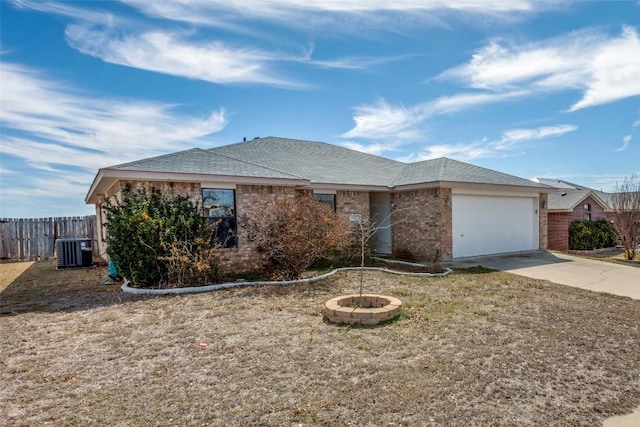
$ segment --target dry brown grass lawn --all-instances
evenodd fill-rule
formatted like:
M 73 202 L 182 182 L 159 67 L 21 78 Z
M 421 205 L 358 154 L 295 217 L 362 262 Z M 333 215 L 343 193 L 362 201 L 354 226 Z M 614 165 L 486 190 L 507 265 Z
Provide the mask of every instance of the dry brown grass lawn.
M 613 415 L 629 412 L 640 403 L 640 302 L 495 272 L 458 274 L 436 279 L 407 278 L 378 273 L 366 273 L 366 290 L 400 297 L 405 304 L 405 317 L 388 325 L 371 328 L 345 327 L 324 323 L 320 308 L 328 298 L 355 291 L 358 273 L 344 273 L 314 285 L 248 288 L 174 297 L 135 297 L 122 293 L 116 285 L 100 285 L 107 275 L 104 269 L 55 271 L 54 262 L 37 262 L 6 286 L 0 295 L 0 424 L 21 426 L 44 425 L 254 425 L 277 426 L 287 425 L 526 426 L 592 426 Z M 0 266 L 0 276 L 7 276 L 6 264 Z

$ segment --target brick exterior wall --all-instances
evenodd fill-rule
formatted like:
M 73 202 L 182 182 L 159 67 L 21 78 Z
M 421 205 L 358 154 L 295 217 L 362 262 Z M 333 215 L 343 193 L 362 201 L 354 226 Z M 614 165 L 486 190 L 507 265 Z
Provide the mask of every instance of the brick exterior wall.
M 415 258 L 423 260 L 432 259 L 438 252 L 441 259 L 452 259 L 452 222 L 451 189 L 443 188 L 400 192 L 392 194 L 392 211 L 397 212 L 393 217 L 394 223 L 392 227 L 393 235 L 392 250 L 394 254 L 402 255 L 404 253 L 409 254 Z
M 432 260 L 437 253 L 442 260 L 452 259 L 452 227 L 451 188 L 435 188 L 391 193 L 391 208 L 394 213 L 392 220 L 392 251 L 394 255 L 409 254 L 419 260 Z M 590 203 L 592 207 L 592 216 L 594 220 L 604 217 L 604 211 L 595 201 L 589 198 L 578 206 L 574 215 L 547 213 L 547 194 L 541 193 L 539 209 L 540 233 L 540 248 L 568 250 L 568 227 L 571 221 L 583 217 L 583 203 Z M 311 190 L 288 187 L 257 185 L 236 185 L 236 212 L 239 219 L 251 210 L 257 201 L 272 198 L 278 199 L 295 197 L 301 195 L 312 196 Z M 238 226 L 238 247 L 221 250 L 221 260 L 225 271 L 232 273 L 248 271 L 262 271 L 265 266 L 265 260 L 247 240 L 240 220 Z M 109 191 L 106 197 L 119 196 L 126 185 L 131 184 L 135 190 L 144 187 L 148 189 L 154 188 L 167 193 L 185 196 L 198 204 L 202 204 L 201 183 L 137 182 L 120 182 Z M 355 191 L 336 191 L 336 212 L 347 220 L 349 214 L 359 214 L 364 221 L 370 218 L 370 201 L 369 192 Z M 104 233 L 99 233 L 99 253 L 104 254 L 106 248 L 102 238 Z M 98 204 L 96 211 L 101 224 L 105 221 Z M 104 196 L 100 204 L 104 203 Z
M 569 251 L 569 238 L 568 233 L 570 224 L 576 220 L 581 220 L 585 219 L 584 204 L 591 204 L 591 220 L 607 219 L 607 215 L 603 208 L 590 196 L 576 206 L 572 212 L 554 212 L 548 213 L 548 248 L 552 250 L 565 251 Z
M 337 191 L 336 196 L 336 212 L 344 219 L 348 220 L 349 214 L 358 214 L 361 216 L 361 220 L 365 221 L 369 219 L 370 213 L 370 201 L 369 192 L 347 191 Z
M 548 214 L 548 193 L 540 193 L 539 196 L 539 249 L 547 249 L 548 245 L 549 233 L 549 229 L 548 225 L 549 221 Z
M 573 214 L 569 212 L 561 212 L 555 213 L 548 213 L 548 227 L 549 233 L 548 244 L 548 248 L 552 250 L 567 251 L 568 249 L 568 232 L 569 226 L 572 221 L 571 218 Z
M 122 181 L 110 189 L 107 195 L 102 197 L 100 203 L 96 207 L 97 214 L 101 224 L 104 224 L 104 216 L 99 208 L 107 198 L 115 197 L 119 200 L 123 190 L 127 185 L 131 185 L 134 192 L 143 188 L 149 189 L 156 189 L 169 194 L 175 194 L 187 197 L 198 204 L 202 203 L 201 187 L 200 183 L 181 183 L 142 181 Z M 225 271 L 232 273 L 248 271 L 261 271 L 264 267 L 264 260 L 251 244 L 246 241 L 246 236 L 239 221 L 238 226 L 238 247 L 220 250 L 220 259 Z M 292 187 L 265 186 L 253 185 L 236 185 L 236 211 L 239 219 L 244 213 L 249 212 L 256 201 L 271 198 L 283 198 L 294 197 L 299 194 L 307 194 L 298 192 Z M 99 249 L 101 255 L 105 256 L 106 246 L 103 239 L 103 231 L 99 235 Z
M 236 273 L 248 271 L 263 271 L 265 267 L 265 260 L 247 240 L 242 226 L 242 222 L 238 220 L 238 247 L 220 250 L 220 258 L 224 271 L 231 273 Z M 237 185 L 235 193 L 236 197 L 236 213 L 239 220 L 243 214 L 250 212 L 256 202 L 270 198 L 277 199 L 290 198 L 298 196 L 312 196 L 312 190 L 298 189 L 291 187 L 256 185 Z M 181 183 L 138 181 L 122 181 L 110 189 L 106 197 L 110 198 L 114 196 L 119 199 L 125 187 L 129 184 L 135 192 L 143 188 L 149 189 L 156 189 L 169 194 L 176 194 L 187 197 L 198 204 L 202 203 L 201 187 L 200 183 Z M 336 211 L 347 220 L 349 214 L 360 214 L 363 220 L 367 220 L 369 216 L 369 192 L 338 191 L 336 195 Z M 103 233 L 99 233 L 99 246 L 101 254 L 105 254 L 106 246 L 102 238 Z M 101 224 L 104 224 L 104 217 L 99 206 L 105 202 L 104 196 L 96 210 Z
M 265 265 L 265 259 L 246 238 L 246 233 L 244 232 L 240 218 L 251 211 L 258 201 L 270 199 L 283 199 L 296 197 L 297 193 L 293 187 L 287 187 L 256 185 L 236 185 L 236 214 L 238 218 L 238 248 L 224 249 L 221 252 L 221 261 L 226 272 L 235 273 L 250 271 L 264 271 Z

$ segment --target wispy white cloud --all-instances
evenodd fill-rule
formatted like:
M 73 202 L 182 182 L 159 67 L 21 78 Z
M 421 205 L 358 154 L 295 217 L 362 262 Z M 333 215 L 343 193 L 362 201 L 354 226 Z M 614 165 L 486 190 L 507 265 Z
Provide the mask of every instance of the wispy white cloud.
M 302 45 L 286 43 L 282 50 L 258 48 L 265 34 L 255 34 L 253 38 L 234 43 L 228 37 L 220 38 L 203 37 L 196 29 L 182 29 L 166 25 L 160 26 L 152 21 L 101 11 L 98 3 L 79 5 L 66 3 L 19 0 L 19 6 L 70 18 L 75 22 L 67 26 L 65 35 L 69 45 L 84 54 L 98 58 L 106 62 L 134 68 L 220 84 L 260 84 L 288 88 L 307 88 L 311 86 L 285 75 L 279 67 L 284 63 L 307 63 L 314 66 L 353 68 L 365 66 L 366 62 L 364 58 L 345 59 L 315 63 L 310 57 L 309 49 Z M 220 20 L 219 25 L 235 32 L 251 33 L 250 26 L 234 23 L 230 11 L 226 15 L 221 13 L 209 15 L 207 19 L 214 15 Z M 160 8 L 187 10 L 205 8 L 206 2 L 200 5 L 187 2 L 169 2 Z
M 583 108 L 612 102 L 634 96 L 640 95 L 640 40 L 636 28 L 625 27 L 622 36 L 603 45 L 600 49 L 596 51 L 592 62 L 589 63 L 589 78 L 586 84 L 586 91 L 582 99 L 571 107 L 570 112 Z
M 515 129 L 504 131 L 502 138 L 494 143 L 495 148 L 502 149 L 506 149 L 516 144 L 527 141 L 543 139 L 560 136 L 566 133 L 575 131 L 579 127 L 572 125 L 559 125 L 555 126 L 542 127 L 535 129 Z
M 157 0 L 153 1 L 139 0 L 120 0 L 137 8 L 144 13 L 152 16 L 194 24 L 230 28 L 229 23 L 242 19 L 247 19 L 274 22 L 294 27 L 336 26 L 338 15 L 349 15 L 350 23 L 354 23 L 354 17 L 358 17 L 369 25 L 392 29 L 410 23 L 407 19 L 397 19 L 399 15 L 417 17 L 414 21 L 423 24 L 429 22 L 435 25 L 443 24 L 434 14 L 439 13 L 453 12 L 496 16 L 505 19 L 513 19 L 515 14 L 533 13 L 543 8 L 548 8 L 554 4 L 543 4 L 530 0 L 515 0 L 506 2 L 498 0 L 465 0 L 452 2 L 447 0 L 397 0 L 393 1 L 377 0 L 364 1 L 356 0 L 309 1 L 305 0 L 264 0 L 251 2 L 250 6 L 224 0 Z M 350 26 L 342 26 L 341 31 L 349 31 Z
M 3 165 L 15 171 L 9 178 L 19 186 L 29 186 L 29 192 L 55 193 L 59 191 L 56 182 L 71 182 L 71 177 L 77 177 L 71 186 L 81 200 L 98 168 L 190 147 L 201 138 L 221 130 L 228 123 L 224 109 L 215 111 L 204 117 L 187 117 L 176 112 L 178 106 L 138 100 L 111 99 L 80 92 L 63 83 L 45 78 L 41 72 L 25 66 L 2 61 L 0 65 L 3 87 L 0 108 L 0 123 L 3 129 L 2 141 Z M 10 158 L 29 167 L 25 170 L 18 170 L 8 162 Z M 3 187 L 3 197 L 7 194 Z
M 416 161 L 427 160 L 442 157 L 449 157 L 465 161 L 486 157 L 502 157 L 523 154 L 522 150 L 525 145 L 532 141 L 545 140 L 551 138 L 555 138 L 578 129 L 575 125 L 556 125 L 530 129 L 521 128 L 519 129 L 511 129 L 504 131 L 501 137 L 495 140 L 491 140 L 484 138 L 480 140 L 467 143 L 441 144 L 428 145 L 417 154 L 404 157 L 397 160 L 406 161 Z
M 475 92 L 464 92 L 449 96 L 442 96 L 432 101 L 420 104 L 419 108 L 429 114 L 426 115 L 447 114 L 454 113 L 476 107 L 486 105 L 510 101 L 523 98 L 530 93 L 525 90 L 514 90 L 501 93 Z
M 362 144 L 357 142 L 351 141 L 345 141 L 342 145 L 350 149 L 374 155 L 381 155 L 385 152 L 393 150 L 393 145 L 389 143 L 380 143 L 382 142 L 367 144 Z
M 372 152 L 380 150 L 389 151 L 401 144 L 415 142 L 424 135 L 427 120 L 434 116 L 454 113 L 482 105 L 503 102 L 520 98 L 527 94 L 523 90 L 504 93 L 460 93 L 455 95 L 439 97 L 431 101 L 408 107 L 401 104 L 391 104 L 383 99 L 378 99 L 375 104 L 365 105 L 354 108 L 354 116 L 355 126 L 341 136 L 345 138 L 361 138 L 375 141 L 367 145 L 351 142 L 345 145 L 352 147 L 358 146 L 361 151 Z
M 554 91 L 577 91 L 582 93 L 581 99 L 567 109 L 573 111 L 640 95 L 640 41 L 637 31 L 634 27 L 624 27 L 621 34 L 616 37 L 611 37 L 596 29 L 587 29 L 552 39 L 521 45 L 495 40 L 478 50 L 468 63 L 453 68 L 442 73 L 438 78 L 457 81 L 468 87 L 494 92 L 524 90 L 534 93 Z
M 49 13 L 63 16 L 79 20 L 83 22 L 97 24 L 109 25 L 113 24 L 115 17 L 112 13 L 86 8 L 76 6 L 69 2 L 44 1 L 38 0 L 14 0 L 13 2 L 17 7 L 30 9 L 45 13 Z M 118 20 L 123 21 L 123 17 L 118 17 Z
M 224 109 L 210 113 L 208 117 L 185 117 L 173 112 L 179 106 L 146 101 L 111 99 L 79 93 L 66 84 L 44 78 L 37 70 L 17 64 L 2 61 L 0 65 L 3 81 L 3 101 L 0 108 L 3 127 L 28 133 L 34 141 L 43 141 L 84 150 L 94 150 L 102 154 L 115 149 L 126 155 L 139 154 L 141 150 L 161 151 L 173 148 L 176 141 L 187 144 L 205 135 L 219 131 L 226 125 L 227 119 Z M 139 146 L 134 148 L 132 141 L 136 142 Z
M 217 0 L 179 0 L 163 1 L 121 0 L 150 17 L 191 24 L 196 27 L 213 26 L 229 33 L 253 34 L 253 42 L 246 40 L 237 45 L 213 39 L 197 38 L 197 30 L 159 30 L 149 21 L 138 21 L 102 11 L 96 4 L 80 6 L 66 3 L 19 0 L 18 5 L 49 13 L 54 13 L 74 19 L 77 23 L 69 25 L 66 32 L 68 43 L 81 52 L 115 64 L 221 84 L 263 84 L 289 88 L 304 88 L 309 86 L 281 72 L 278 65 L 284 62 L 295 62 L 323 68 L 366 69 L 381 63 L 398 60 L 400 57 L 382 58 L 350 57 L 314 59 L 300 46 L 291 48 L 291 41 L 284 42 L 287 47 L 280 50 L 259 48 L 261 39 L 274 37 L 274 33 L 261 33 L 258 27 L 250 24 L 253 19 L 296 28 L 304 34 L 318 26 L 330 26 L 339 33 L 362 32 L 355 23 L 362 22 L 365 28 L 381 28 L 397 31 L 413 22 L 422 27 L 432 20 L 434 25 L 445 25 L 435 15 L 439 13 L 454 12 L 512 19 L 515 14 L 534 13 L 545 7 L 530 0 L 505 2 L 494 0 L 469 0 L 454 2 L 439 0 L 360 1 L 356 0 L 313 2 L 298 0 L 265 0 L 252 2 L 249 8 L 233 2 Z M 347 21 L 340 24 L 342 17 Z
M 372 67 L 383 64 L 400 61 L 410 57 L 407 55 L 403 55 L 383 57 L 346 57 L 330 59 L 313 59 L 313 51 L 309 51 L 309 58 L 300 61 L 319 68 L 336 69 L 349 69 L 354 70 L 369 69 Z
M 375 104 L 359 106 L 354 109 L 354 115 L 355 127 L 341 136 L 347 138 L 371 138 L 380 140 L 397 139 L 405 140 L 417 137 L 420 132 L 415 128 L 417 124 L 423 121 L 425 113 L 421 107 L 408 108 L 400 104 L 392 105 L 383 99 L 379 99 Z
M 306 56 L 306 52 L 301 52 L 297 55 L 264 51 L 254 48 L 236 47 L 221 41 L 200 41 L 190 39 L 188 33 L 169 32 L 157 30 L 139 33 L 132 31 L 123 36 L 107 26 L 101 28 L 83 25 L 68 25 L 66 32 L 67 40 L 72 47 L 85 54 L 100 58 L 106 62 L 152 71 L 222 84 L 235 83 L 253 83 L 295 88 L 306 86 L 291 79 L 285 79 L 276 75 L 272 68 L 277 61 L 302 61 Z
M 251 36 L 236 44 L 220 39 L 202 37 L 197 29 L 179 30 L 174 27 L 170 30 L 155 28 L 152 22 L 132 18 L 66 3 L 19 0 L 18 5 L 43 12 L 57 14 L 73 19 L 77 23 L 68 25 L 65 33 L 70 46 L 85 54 L 119 65 L 221 84 L 260 84 L 288 88 L 309 88 L 309 85 L 283 73 L 280 66 L 289 63 L 300 63 L 315 67 L 360 70 L 384 63 L 401 60 L 407 56 L 375 57 L 358 56 L 318 59 L 312 57 L 313 50 L 285 39 L 274 41 L 274 33 L 264 33 L 246 20 L 277 16 L 287 23 L 301 26 L 300 30 L 307 31 L 313 20 L 302 16 L 319 11 L 330 14 L 401 10 L 407 12 L 398 5 L 373 5 L 362 7 L 355 3 L 310 5 L 303 2 L 276 1 L 272 2 L 253 2 L 251 7 L 241 8 L 231 2 L 188 1 L 152 2 L 124 1 L 149 15 L 169 20 L 187 22 L 197 26 L 208 25 L 218 27 L 228 32 L 220 37 L 235 33 Z M 283 49 L 259 48 L 265 38 L 271 39 L 270 46 L 281 45 Z M 442 7 L 435 4 L 426 8 L 418 4 L 407 4 L 408 10 L 438 8 Z M 345 31 L 350 25 L 337 26 Z M 471 4 L 469 8 L 475 10 L 479 6 Z M 335 19 L 328 17 L 327 22 L 334 23 Z
M 610 37 L 598 30 L 587 29 L 556 38 L 522 45 L 517 45 L 495 40 L 477 51 L 468 63 L 453 68 L 441 74 L 436 78 L 461 83 L 464 91 L 411 106 L 393 105 L 383 100 L 371 105 L 360 106 L 354 109 L 355 126 L 342 136 L 346 138 L 365 138 L 373 140 L 373 144 L 389 140 L 409 142 L 422 132 L 428 120 L 437 115 L 450 114 L 485 105 L 517 100 L 542 94 L 561 91 L 576 91 L 582 98 L 567 109 L 572 111 L 640 95 L 640 39 L 635 28 L 625 26 L 620 36 Z
M 396 160 L 407 162 L 415 162 L 443 157 L 448 157 L 463 161 L 467 161 L 492 155 L 496 155 L 496 153 L 487 142 L 486 140 L 476 142 L 449 144 L 438 144 L 430 145 L 419 151 L 418 153 L 398 158 Z
M 628 147 L 632 139 L 632 135 L 627 135 L 622 138 L 623 144 L 623 145 L 615 150 L 616 151 L 618 152 L 623 151 Z

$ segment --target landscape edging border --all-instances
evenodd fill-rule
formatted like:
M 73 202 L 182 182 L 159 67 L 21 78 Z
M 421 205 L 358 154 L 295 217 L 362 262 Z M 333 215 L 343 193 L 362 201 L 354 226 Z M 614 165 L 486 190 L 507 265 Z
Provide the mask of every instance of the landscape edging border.
M 341 271 L 348 271 L 361 270 L 361 267 L 345 267 L 335 269 L 327 273 L 310 278 L 284 281 L 254 281 L 234 282 L 194 287 L 174 288 L 159 289 L 137 288 L 131 287 L 128 280 L 122 284 L 121 290 L 125 292 L 141 295 L 174 295 L 206 292 L 240 287 L 274 285 L 282 286 L 305 283 L 312 283 L 326 279 Z M 449 275 L 453 270 L 447 267 L 443 273 L 420 273 L 402 272 L 379 267 L 364 267 L 364 270 L 373 271 L 380 271 L 392 274 L 414 277 L 439 277 Z

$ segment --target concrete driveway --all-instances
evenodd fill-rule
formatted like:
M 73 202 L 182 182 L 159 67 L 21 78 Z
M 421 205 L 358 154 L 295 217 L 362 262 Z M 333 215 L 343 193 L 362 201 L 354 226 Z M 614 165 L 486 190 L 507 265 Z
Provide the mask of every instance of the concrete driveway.
M 454 268 L 461 268 L 480 265 L 485 267 L 533 278 L 546 280 L 556 283 L 580 288 L 598 292 L 604 292 L 640 300 L 640 268 L 607 262 L 588 259 L 544 251 L 534 251 L 496 256 L 477 257 L 455 260 L 452 264 Z

